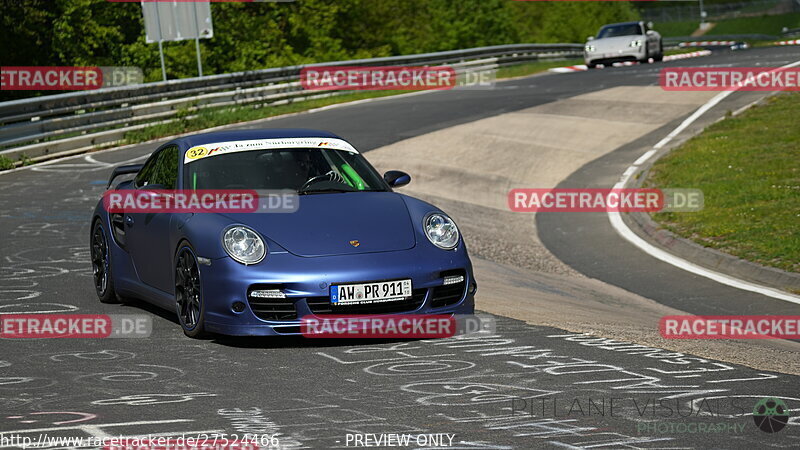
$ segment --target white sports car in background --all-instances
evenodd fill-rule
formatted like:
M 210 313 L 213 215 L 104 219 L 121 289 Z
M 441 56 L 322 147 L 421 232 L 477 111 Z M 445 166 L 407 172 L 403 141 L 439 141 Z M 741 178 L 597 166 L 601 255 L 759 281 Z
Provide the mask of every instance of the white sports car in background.
M 653 23 L 635 22 L 628 22 L 606 25 L 601 28 L 596 37 L 589 37 L 585 47 L 585 63 L 590 68 L 595 68 L 598 64 L 609 65 L 615 62 L 633 61 L 646 62 L 651 58 L 655 61 L 663 61 L 663 44 L 661 34 L 651 29 Z

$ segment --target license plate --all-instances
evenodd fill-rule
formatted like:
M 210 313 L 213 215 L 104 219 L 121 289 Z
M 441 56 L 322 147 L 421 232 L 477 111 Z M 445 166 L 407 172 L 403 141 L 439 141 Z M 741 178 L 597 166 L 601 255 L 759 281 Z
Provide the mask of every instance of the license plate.
M 357 284 L 337 285 L 330 286 L 330 300 L 332 305 L 366 304 L 402 300 L 411 297 L 412 293 L 412 285 L 410 279 L 392 281 Z

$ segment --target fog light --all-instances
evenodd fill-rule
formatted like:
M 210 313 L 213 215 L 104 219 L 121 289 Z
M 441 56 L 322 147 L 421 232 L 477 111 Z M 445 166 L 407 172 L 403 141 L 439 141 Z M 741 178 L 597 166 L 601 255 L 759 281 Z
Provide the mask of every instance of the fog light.
M 285 293 L 278 289 L 270 289 L 268 290 L 257 290 L 251 291 L 250 296 L 256 298 L 273 298 L 271 299 L 280 298 L 286 298 Z
M 456 275 L 454 276 L 448 276 L 444 277 L 443 285 L 449 285 L 461 283 L 466 279 L 463 275 Z
M 237 301 L 233 303 L 231 307 L 234 312 L 239 313 L 243 312 L 245 309 L 245 304 L 242 302 Z
M 477 286 L 475 282 L 471 283 L 469 289 L 469 293 L 470 295 L 475 294 L 476 290 L 477 292 Z

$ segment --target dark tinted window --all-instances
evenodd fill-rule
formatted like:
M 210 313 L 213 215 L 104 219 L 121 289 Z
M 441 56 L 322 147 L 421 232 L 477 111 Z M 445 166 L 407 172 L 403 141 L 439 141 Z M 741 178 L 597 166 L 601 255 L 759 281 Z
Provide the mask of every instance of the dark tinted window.
M 187 163 L 185 189 L 288 189 L 297 191 L 302 188 L 337 189 L 353 191 L 386 190 L 385 182 L 360 154 L 341 150 L 314 148 L 299 148 L 295 149 L 269 149 L 244 151 L 203 158 Z
M 177 146 L 171 146 L 161 150 L 155 155 L 151 157 L 137 175 L 135 179 L 135 187 L 142 187 L 150 185 L 161 185 L 166 189 L 173 189 L 177 187 L 178 155 L 178 150 Z
M 152 157 L 144 164 L 143 168 L 139 171 L 134 180 L 134 186 L 138 188 L 138 187 L 142 187 L 152 183 L 151 182 L 154 171 L 155 166 L 158 159 L 158 155 Z
M 640 25 L 635 23 L 633 24 L 628 24 L 608 26 L 602 28 L 598 34 L 598 39 L 603 38 L 607 38 L 625 36 L 629 36 L 640 35 L 644 34 Z
M 168 189 L 175 189 L 177 185 L 178 157 L 178 150 L 177 146 L 171 146 L 162 150 L 155 166 L 151 185 L 152 184 L 157 184 L 162 185 Z

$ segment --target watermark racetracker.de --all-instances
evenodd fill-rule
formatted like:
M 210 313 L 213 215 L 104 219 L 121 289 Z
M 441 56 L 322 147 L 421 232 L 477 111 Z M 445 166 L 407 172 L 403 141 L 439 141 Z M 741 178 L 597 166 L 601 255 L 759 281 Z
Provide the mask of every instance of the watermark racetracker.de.
M 47 90 L 62 91 L 93 90 L 110 87 L 140 84 L 144 81 L 143 73 L 140 68 L 119 66 L 108 67 L 38 66 L 5 66 L 0 68 L 0 90 Z
M 593 188 L 579 189 L 559 188 L 557 189 L 512 189 L 508 195 L 508 206 L 511 211 L 520 212 L 662 212 L 666 211 L 679 212 L 688 212 L 701 210 L 704 206 L 703 192 L 698 189 L 611 189 Z
M 103 207 L 110 213 L 292 213 L 298 211 L 300 204 L 299 196 L 296 191 L 288 190 L 197 189 L 136 189 L 112 189 L 103 193 Z
M 353 315 L 306 316 L 301 319 L 300 328 L 303 335 L 309 338 L 391 338 L 429 339 L 446 338 L 461 335 L 468 335 L 481 333 L 492 334 L 496 328 L 496 323 L 494 317 L 482 315 L 444 315 L 414 314 L 392 315 Z
M 661 317 L 659 325 L 661 336 L 667 339 L 800 339 L 800 316 L 774 315 L 705 316 L 679 315 Z
M 670 91 L 800 91 L 800 68 L 728 68 L 691 68 L 680 67 L 676 68 L 665 68 L 660 71 L 659 82 L 663 90 Z
M 496 68 L 462 68 L 458 70 L 450 66 L 312 66 L 301 69 L 300 84 L 306 90 L 332 91 L 337 90 L 429 90 L 473 89 L 492 89 L 496 82 Z
M 145 338 L 150 336 L 152 332 L 152 319 L 149 315 L 133 314 L 115 314 L 111 315 L 99 314 L 2 314 L 0 318 L 0 338 L 6 339 L 57 338 Z

